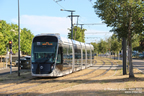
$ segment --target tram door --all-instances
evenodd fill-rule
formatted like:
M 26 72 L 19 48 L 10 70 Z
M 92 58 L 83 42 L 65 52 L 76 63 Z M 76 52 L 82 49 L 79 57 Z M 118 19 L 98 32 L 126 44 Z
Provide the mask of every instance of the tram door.
M 56 67 L 61 71 L 63 70 L 63 56 L 62 47 L 59 47 L 58 50 L 57 59 L 56 63 Z
M 70 45 L 63 44 L 63 71 L 68 71 L 69 69 L 69 73 L 72 68 L 72 51 L 70 47 Z

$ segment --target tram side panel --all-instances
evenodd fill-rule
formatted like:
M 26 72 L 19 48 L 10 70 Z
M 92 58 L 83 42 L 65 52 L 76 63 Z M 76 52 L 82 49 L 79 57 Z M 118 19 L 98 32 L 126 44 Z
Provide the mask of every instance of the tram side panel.
M 90 56 L 90 50 L 88 48 L 87 53 L 87 66 L 90 66 L 90 59 L 91 61 Z
M 83 65 L 85 69 L 86 67 L 86 52 L 84 48 L 83 50 Z
M 75 52 L 75 70 L 80 70 L 81 68 L 81 49 L 79 47 L 81 46 L 77 46 L 77 48 L 76 46 L 74 50 Z
M 72 49 L 71 45 L 66 45 L 66 44 L 62 46 L 63 48 L 63 74 L 68 74 L 72 72 Z
M 64 75 L 67 74 L 71 73 L 72 71 L 72 46 L 70 45 L 66 45 L 64 44 L 58 48 L 58 52 L 56 64 L 56 68 L 59 70 L 60 74 Z
M 94 50 L 92 50 L 92 63 L 93 65 L 97 62 L 94 60 Z

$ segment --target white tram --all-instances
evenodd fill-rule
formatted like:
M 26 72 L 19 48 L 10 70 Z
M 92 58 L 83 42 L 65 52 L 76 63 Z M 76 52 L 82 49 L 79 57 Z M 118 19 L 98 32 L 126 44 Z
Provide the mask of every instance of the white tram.
M 32 44 L 31 57 L 31 72 L 32 76 L 41 77 L 56 77 L 61 76 L 72 73 L 73 72 L 84 69 L 92 65 L 93 63 L 93 55 L 92 55 L 94 48 L 91 44 L 87 44 L 83 43 L 77 41 L 64 38 L 60 37 L 60 35 L 58 34 L 39 34 L 33 38 Z

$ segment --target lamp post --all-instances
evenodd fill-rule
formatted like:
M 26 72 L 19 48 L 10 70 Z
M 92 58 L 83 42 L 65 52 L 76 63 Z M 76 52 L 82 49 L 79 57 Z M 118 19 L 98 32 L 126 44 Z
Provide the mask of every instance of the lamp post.
M 73 10 L 67 10 L 61 9 L 61 11 L 66 11 L 71 12 L 71 39 L 73 39 L 73 12 L 76 12 Z
M 20 76 L 20 16 L 19 13 L 20 15 L 19 8 L 19 0 L 18 1 L 18 76 Z

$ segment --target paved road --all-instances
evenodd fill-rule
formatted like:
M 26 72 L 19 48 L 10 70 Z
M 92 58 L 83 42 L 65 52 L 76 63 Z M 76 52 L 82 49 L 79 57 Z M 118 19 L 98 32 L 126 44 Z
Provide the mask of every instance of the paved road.
M 122 65 L 112 65 L 114 66 L 108 65 L 103 65 L 105 66 L 99 65 L 95 65 L 89 68 L 90 69 L 109 69 L 111 66 L 111 69 L 120 69 L 124 66 Z M 140 71 L 144 73 L 144 60 L 133 59 L 132 61 L 133 63 L 134 68 L 138 68 Z
M 9 67 L 7 68 L 0 69 L 0 75 L 10 74 L 10 68 Z M 12 67 L 12 72 L 16 72 L 18 69 L 18 67 Z
M 138 68 L 140 70 L 144 73 L 144 60 L 139 60 L 133 59 L 133 63 L 134 67 Z

